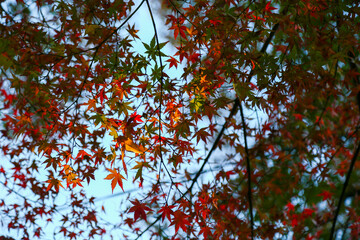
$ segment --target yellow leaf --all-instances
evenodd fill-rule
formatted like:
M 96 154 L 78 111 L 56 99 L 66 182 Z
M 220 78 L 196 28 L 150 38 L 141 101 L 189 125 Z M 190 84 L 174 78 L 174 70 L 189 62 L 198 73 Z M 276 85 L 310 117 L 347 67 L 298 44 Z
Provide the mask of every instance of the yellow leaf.
M 186 28 L 186 30 L 188 33 L 190 37 L 196 34 L 197 32 L 192 25 L 190 28 Z
M 146 151 L 146 150 L 143 146 L 135 144 L 130 138 L 127 138 L 124 143 L 125 143 L 125 148 L 127 151 L 131 151 L 132 152 L 141 154 L 142 153 Z
M 117 132 L 114 127 L 110 126 L 109 127 L 108 125 L 110 132 L 111 130 L 110 135 L 114 137 L 114 139 L 118 138 L 118 136 Z

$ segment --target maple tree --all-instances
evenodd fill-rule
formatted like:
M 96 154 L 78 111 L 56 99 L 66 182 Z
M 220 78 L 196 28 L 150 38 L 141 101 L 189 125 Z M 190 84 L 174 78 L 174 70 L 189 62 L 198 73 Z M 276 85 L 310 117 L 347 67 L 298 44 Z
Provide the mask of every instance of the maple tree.
M 0 43 L 1 141 L 0 182 L 1 186 L 0 209 L 2 227 L 24 239 L 42 238 L 50 225 L 55 225 L 54 238 L 91 239 L 110 235 L 120 239 L 285 239 L 292 237 L 296 239 L 358 239 L 360 235 L 360 164 L 357 160 L 360 149 L 359 122 L 360 106 L 359 51 L 360 7 L 357 1 L 338 0 L 210 1 L 203 0 L 183 1 L 165 0 L 161 1 L 83 0 L 64 1 L 60 0 L 1 1 Z M 131 195 L 122 203 L 127 207 L 120 213 L 121 221 L 114 223 L 107 221 L 105 211 L 95 206 L 96 199 L 87 195 L 83 185 L 95 180 L 95 171 L 107 171 L 108 189 L 126 191 L 125 182 L 137 187 L 136 195 Z M 142 39 L 134 20 L 152 22 L 151 41 Z M 140 8 L 147 10 L 149 18 L 135 18 Z M 66 210 L 56 200 L 66 197 Z M 168 35 L 166 42 L 159 39 L 162 34 Z M 155 14 L 165 22 L 156 21 Z

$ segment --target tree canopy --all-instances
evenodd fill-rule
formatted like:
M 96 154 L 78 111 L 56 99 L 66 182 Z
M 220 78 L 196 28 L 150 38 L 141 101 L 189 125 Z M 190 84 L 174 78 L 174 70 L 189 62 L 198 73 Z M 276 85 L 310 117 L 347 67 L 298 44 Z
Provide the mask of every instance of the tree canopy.
M 360 103 L 359 54 L 360 5 L 358 1 L 344 0 L 276 0 L 272 1 L 198 0 L 179 1 L 171 0 L 154 1 L 92 0 L 6 0 L 1 2 L 0 41 L 0 115 L 1 119 L 0 136 L 1 157 L 0 166 L 0 221 L 3 229 L 22 239 L 44 239 L 52 225 L 54 239 L 169 239 L 360 239 L 360 164 L 357 160 L 360 151 L 359 118 Z M 105 171 L 109 189 L 119 189 L 129 196 L 121 200 L 120 222 L 109 222 L 104 208 L 99 208 L 83 187 L 92 182 L 97 171 Z M 138 26 L 143 21 L 151 23 L 148 40 L 141 37 Z M 145 9 L 149 16 L 135 16 L 140 9 Z M 56 201 L 65 197 L 66 210 Z M 136 188 L 136 194 L 128 193 L 130 183 Z

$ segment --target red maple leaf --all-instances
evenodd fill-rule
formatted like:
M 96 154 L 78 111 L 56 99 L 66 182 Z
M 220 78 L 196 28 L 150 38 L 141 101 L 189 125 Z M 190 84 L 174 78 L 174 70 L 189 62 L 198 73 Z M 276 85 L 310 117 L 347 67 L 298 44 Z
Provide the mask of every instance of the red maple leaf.
M 129 212 L 134 212 L 134 221 L 136 221 L 139 217 L 144 220 L 147 221 L 146 214 L 145 210 L 149 212 L 152 211 L 147 205 L 146 207 L 146 203 L 142 203 L 138 200 L 136 199 L 135 201 L 131 201 L 131 202 L 134 206 L 129 209 Z
M 299 114 L 293 114 L 293 116 L 294 116 L 296 120 L 302 120 L 303 119 L 303 115 Z
M 138 115 L 136 111 L 134 112 L 130 115 L 130 117 L 128 121 L 128 123 L 133 122 L 137 123 L 138 122 L 143 122 L 143 120 L 142 120 L 140 115 Z
M 288 212 L 293 211 L 295 210 L 293 209 L 295 209 L 293 204 L 289 202 L 286 206 L 288 208 Z
M 273 10 L 278 9 L 270 6 L 271 2 L 272 1 L 268 2 L 266 6 L 265 7 L 264 12 L 266 12 L 271 13 L 272 11 Z
M 322 196 L 323 197 L 323 201 L 324 201 L 328 199 L 332 199 L 331 198 L 333 194 L 328 191 L 324 190 L 322 193 L 318 194 L 318 196 Z
M 172 57 L 171 57 L 167 60 L 165 61 L 170 63 L 169 68 L 172 68 L 170 67 L 175 66 L 176 69 L 179 61 Z
M 158 213 L 162 213 L 162 220 L 163 222 L 166 216 L 168 220 L 171 221 L 171 215 L 175 214 L 174 213 L 172 209 L 173 208 L 176 206 L 172 206 L 166 205 L 162 207 L 161 208 L 158 212 Z
M 186 231 L 187 226 L 189 226 L 191 225 L 188 219 L 189 216 L 182 212 L 183 211 L 178 210 L 176 211 L 175 211 L 173 215 L 174 215 L 173 221 L 172 221 L 170 226 L 173 225 L 175 225 L 175 232 L 176 234 L 181 226 L 182 231 Z

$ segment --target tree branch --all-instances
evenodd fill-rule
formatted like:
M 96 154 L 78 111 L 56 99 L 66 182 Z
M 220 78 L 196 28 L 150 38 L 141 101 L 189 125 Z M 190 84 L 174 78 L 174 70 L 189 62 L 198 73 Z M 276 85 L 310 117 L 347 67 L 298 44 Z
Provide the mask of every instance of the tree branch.
M 254 228 L 253 209 L 252 200 L 251 173 L 251 167 L 250 163 L 248 146 L 247 141 L 246 124 L 242 106 L 240 103 L 240 111 L 243 128 L 244 140 L 245 147 L 246 161 L 247 174 L 248 182 L 248 193 L 249 209 L 251 225 L 251 239 L 254 239 Z
M 335 230 L 335 228 L 338 216 L 345 196 L 345 192 L 347 187 L 349 183 L 350 177 L 352 173 L 353 168 L 356 160 L 359 154 L 360 150 L 360 143 L 359 143 L 351 161 L 350 167 L 347 173 L 345 182 L 344 182 L 342 191 L 335 214 L 331 230 L 330 237 L 329 239 L 332 240 Z

